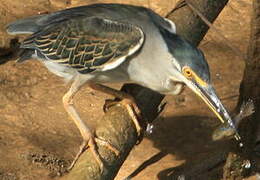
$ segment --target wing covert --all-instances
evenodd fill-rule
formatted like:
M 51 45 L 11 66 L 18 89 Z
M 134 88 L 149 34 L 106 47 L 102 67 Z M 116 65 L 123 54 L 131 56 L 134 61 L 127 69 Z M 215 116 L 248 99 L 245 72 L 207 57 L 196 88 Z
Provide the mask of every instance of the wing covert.
M 28 48 L 35 49 L 38 51 L 49 60 L 75 68 L 82 73 L 86 73 L 98 70 L 104 71 L 112 69 L 118 66 L 129 56 L 133 54 L 141 48 L 144 41 L 144 35 L 140 27 L 129 24 L 96 17 L 91 17 L 89 18 L 74 18 L 45 28 L 40 31 L 33 34 L 22 43 L 21 48 Z

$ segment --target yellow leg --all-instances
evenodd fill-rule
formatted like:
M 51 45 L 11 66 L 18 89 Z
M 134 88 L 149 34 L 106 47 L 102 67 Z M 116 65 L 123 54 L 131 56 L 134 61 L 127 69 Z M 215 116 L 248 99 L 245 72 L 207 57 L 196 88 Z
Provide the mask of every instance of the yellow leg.
M 95 158 L 100 167 L 101 171 L 103 170 L 103 163 L 96 149 L 96 142 L 102 142 L 101 144 L 106 146 L 117 154 L 119 152 L 108 143 L 105 143 L 105 141 L 94 137 L 89 127 L 84 123 L 75 109 L 73 103 L 73 98 L 75 95 L 79 90 L 85 83 L 85 81 L 79 78 L 76 78 L 68 92 L 64 95 L 63 100 L 64 107 L 78 128 L 83 138 L 83 142 L 80 148 L 80 150 L 77 154 L 69 168 L 70 169 L 72 168 L 82 153 L 89 147 Z

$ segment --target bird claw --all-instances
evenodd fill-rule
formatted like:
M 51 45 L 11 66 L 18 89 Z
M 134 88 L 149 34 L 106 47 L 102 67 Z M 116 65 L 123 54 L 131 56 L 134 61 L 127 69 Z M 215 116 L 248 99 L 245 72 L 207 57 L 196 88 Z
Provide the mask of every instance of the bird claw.
M 118 102 L 112 99 L 107 99 L 106 98 L 105 103 L 103 107 L 103 112 L 105 112 L 105 113 L 113 106 L 118 104 Z
M 139 108 L 135 102 L 131 99 L 126 98 L 122 100 L 118 102 L 118 101 L 107 100 L 105 105 L 106 107 L 104 108 L 109 109 L 111 106 L 116 105 L 127 107 L 126 108 L 133 121 L 134 125 L 135 125 L 138 139 L 136 144 L 139 144 L 141 141 L 143 137 L 142 127 L 141 126 L 139 122 L 140 119 L 142 119 L 141 112 Z
M 80 149 L 74 158 L 72 162 L 68 168 L 67 167 L 67 171 L 73 170 L 72 169 L 81 155 L 88 147 L 86 140 L 85 142 L 84 140 L 80 146 Z
M 81 144 L 79 152 L 77 154 L 71 164 L 67 169 L 67 171 L 69 171 L 73 168 L 77 161 L 84 151 L 90 148 L 90 149 L 94 156 L 98 164 L 101 171 L 102 173 L 104 169 L 104 166 L 99 154 L 97 150 L 96 151 L 97 143 L 106 147 L 110 150 L 114 152 L 116 156 L 118 156 L 120 152 L 114 147 L 111 144 L 104 140 L 96 137 L 91 137 L 87 140 L 83 140 L 82 144 Z

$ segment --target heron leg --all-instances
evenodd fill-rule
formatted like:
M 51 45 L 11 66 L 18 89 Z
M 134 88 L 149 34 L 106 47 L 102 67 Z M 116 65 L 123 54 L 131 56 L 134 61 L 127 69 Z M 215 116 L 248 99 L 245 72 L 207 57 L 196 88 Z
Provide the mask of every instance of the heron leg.
M 69 170 L 73 167 L 80 156 L 85 150 L 89 147 L 95 159 L 99 165 L 101 170 L 103 170 L 103 163 L 98 152 L 96 148 L 96 144 L 97 142 L 105 146 L 111 150 L 116 154 L 120 153 L 113 147 L 108 143 L 101 139 L 94 136 L 90 129 L 84 122 L 80 117 L 73 105 L 73 98 L 75 95 L 85 83 L 85 82 L 87 82 L 79 77 L 75 79 L 75 80 L 72 84 L 70 89 L 69 90 L 63 97 L 63 102 L 65 110 L 66 110 L 78 128 L 83 138 L 83 142 L 81 146 L 79 151 L 75 157 L 72 163 L 68 169 Z
M 142 128 L 140 124 L 138 119 L 141 119 L 141 111 L 137 105 L 134 98 L 130 95 L 124 92 L 99 84 L 90 83 L 89 85 L 92 89 L 97 90 L 102 92 L 113 96 L 120 99 L 122 101 L 118 102 L 111 102 L 107 101 L 106 106 L 104 109 L 106 112 L 107 108 L 108 108 L 113 105 L 118 104 L 125 106 L 129 114 L 132 118 L 134 124 L 136 128 L 138 137 L 141 135 Z

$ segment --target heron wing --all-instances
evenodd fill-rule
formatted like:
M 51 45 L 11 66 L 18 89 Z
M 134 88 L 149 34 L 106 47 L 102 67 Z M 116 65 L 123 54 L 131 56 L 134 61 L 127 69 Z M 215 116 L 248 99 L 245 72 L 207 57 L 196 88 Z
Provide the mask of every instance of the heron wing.
M 118 66 L 125 61 L 126 58 L 132 55 L 140 49 L 144 41 L 144 36 L 143 32 L 139 27 L 129 24 L 119 22 L 97 17 L 82 17 L 80 18 L 74 18 L 48 26 L 33 34 L 21 44 L 21 48 L 35 49 L 38 57 L 58 63 L 77 69 L 81 73 L 88 73 L 97 70 L 103 71 L 112 69 Z

